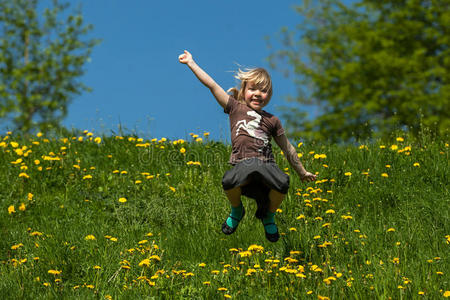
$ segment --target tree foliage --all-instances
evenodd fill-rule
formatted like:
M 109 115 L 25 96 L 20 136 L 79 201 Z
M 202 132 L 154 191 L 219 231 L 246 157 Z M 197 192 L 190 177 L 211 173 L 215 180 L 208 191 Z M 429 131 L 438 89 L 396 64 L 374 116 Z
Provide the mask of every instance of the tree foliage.
M 0 118 L 7 123 L 13 123 L 17 129 L 26 132 L 36 127 L 43 131 L 58 128 L 62 119 L 66 116 L 69 103 L 74 96 L 90 89 L 78 80 L 84 73 L 83 67 L 88 60 L 93 47 L 97 44 L 98 40 L 84 38 L 93 27 L 83 24 L 83 19 L 80 13 L 67 14 L 68 3 L 60 3 L 56 0 L 52 1 L 50 8 L 44 8 L 45 3 L 34 0 L 1 0 L 0 5 Z
M 375 135 L 385 135 L 395 130 L 402 129 L 417 135 L 422 125 L 442 135 L 450 126 L 450 0 L 362 0 L 348 5 L 332 0 L 319 0 L 296 7 L 302 21 L 296 29 L 283 29 L 280 36 L 282 50 L 273 52 L 269 58 L 272 66 L 293 74 L 299 87 L 299 93 L 294 100 L 304 107 L 308 105 L 318 107 L 319 113 L 308 117 L 301 107 L 285 113 L 288 129 L 292 135 L 322 140 L 347 141 L 369 138 Z

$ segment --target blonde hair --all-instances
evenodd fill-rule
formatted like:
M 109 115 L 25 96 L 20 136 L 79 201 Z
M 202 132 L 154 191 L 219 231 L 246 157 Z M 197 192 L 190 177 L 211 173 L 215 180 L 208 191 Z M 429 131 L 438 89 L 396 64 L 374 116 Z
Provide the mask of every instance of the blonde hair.
M 234 77 L 240 81 L 240 88 L 234 87 L 230 88 L 227 92 L 233 96 L 237 100 L 241 102 L 245 102 L 244 97 L 245 89 L 248 83 L 250 82 L 256 85 L 259 89 L 263 90 L 267 90 L 268 94 L 268 100 L 270 100 L 272 95 L 272 83 L 271 78 L 268 72 L 263 68 L 246 68 L 244 71 L 239 68 Z

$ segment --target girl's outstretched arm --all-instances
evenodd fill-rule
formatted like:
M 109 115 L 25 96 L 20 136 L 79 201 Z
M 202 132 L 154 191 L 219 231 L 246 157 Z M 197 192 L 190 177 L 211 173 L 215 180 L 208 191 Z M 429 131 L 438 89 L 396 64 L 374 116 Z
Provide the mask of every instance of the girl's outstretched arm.
M 207 87 L 208 87 L 216 99 L 219 104 L 225 109 L 228 103 L 229 95 L 202 69 L 197 65 L 193 59 L 191 54 L 185 50 L 184 53 L 179 56 L 179 62 L 187 65 L 201 82 Z
M 292 145 L 287 138 L 285 134 L 274 138 L 275 141 L 282 150 L 289 163 L 300 177 L 302 181 L 316 181 L 316 175 L 313 174 L 307 171 L 302 164 L 299 159 L 297 153 L 295 149 Z

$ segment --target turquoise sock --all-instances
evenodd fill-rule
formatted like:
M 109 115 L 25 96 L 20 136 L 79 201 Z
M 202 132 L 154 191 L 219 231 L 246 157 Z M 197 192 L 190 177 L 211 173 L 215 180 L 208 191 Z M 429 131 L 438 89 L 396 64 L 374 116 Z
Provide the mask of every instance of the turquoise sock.
M 275 217 L 274 219 L 275 213 L 269 212 L 267 212 L 267 214 L 265 218 L 263 220 L 264 227 L 266 232 L 270 234 L 274 234 L 278 231 L 275 222 Z
M 241 220 L 243 212 L 243 206 L 241 201 L 241 204 L 237 207 L 231 207 L 231 211 L 230 215 L 227 219 L 226 222 L 228 226 L 234 228 L 238 226 L 239 222 L 238 220 Z

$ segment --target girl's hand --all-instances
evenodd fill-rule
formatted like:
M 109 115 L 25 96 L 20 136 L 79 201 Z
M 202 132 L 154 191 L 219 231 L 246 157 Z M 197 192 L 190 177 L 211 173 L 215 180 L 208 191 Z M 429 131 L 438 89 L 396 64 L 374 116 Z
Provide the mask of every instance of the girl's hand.
M 309 172 L 306 172 L 301 178 L 302 181 L 315 181 L 317 176 L 316 175 Z
M 188 64 L 189 62 L 193 61 L 192 55 L 186 50 L 184 50 L 184 53 L 180 55 L 179 56 L 179 62 L 184 64 Z

